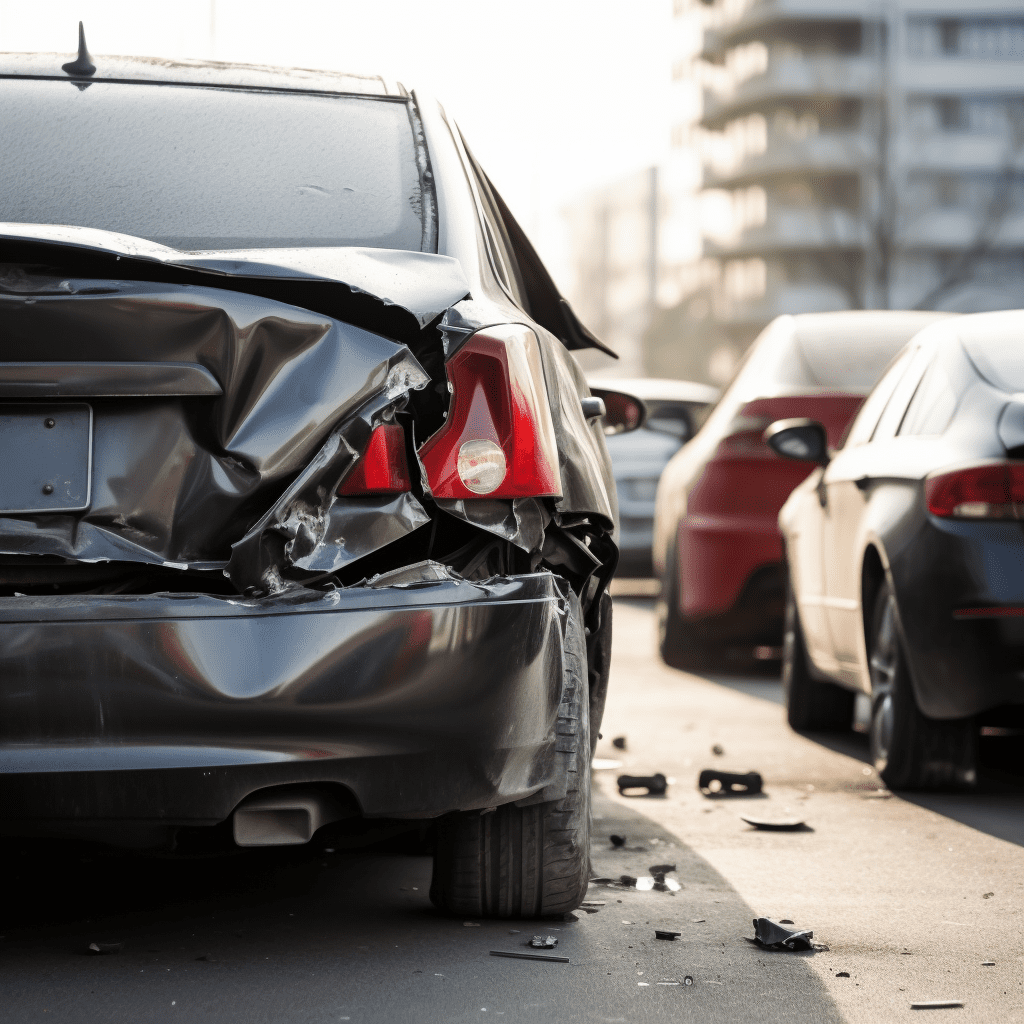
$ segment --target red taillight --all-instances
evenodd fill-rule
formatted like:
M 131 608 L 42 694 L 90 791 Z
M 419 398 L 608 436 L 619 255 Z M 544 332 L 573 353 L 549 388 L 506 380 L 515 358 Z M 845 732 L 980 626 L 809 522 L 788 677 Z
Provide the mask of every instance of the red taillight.
M 411 489 L 411 481 L 406 457 L 404 432 L 401 426 L 396 424 L 382 424 L 373 429 L 366 449 L 351 472 L 343 481 L 338 490 L 339 496 L 359 496 L 402 493 Z
M 999 462 L 973 466 L 928 477 L 925 483 L 925 494 L 929 512 L 937 516 L 976 519 L 1024 519 L 1024 463 Z
M 424 443 L 419 452 L 432 497 L 462 499 L 561 495 L 556 442 L 545 390 L 538 340 L 531 330 L 521 325 L 502 325 L 481 330 L 468 339 L 446 366 L 453 396 L 446 425 Z

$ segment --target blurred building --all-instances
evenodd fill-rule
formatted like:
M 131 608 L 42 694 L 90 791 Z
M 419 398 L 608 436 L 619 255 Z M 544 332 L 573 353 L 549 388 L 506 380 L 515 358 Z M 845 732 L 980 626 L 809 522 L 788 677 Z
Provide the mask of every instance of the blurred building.
M 679 52 L 673 72 L 681 93 L 671 137 L 680 160 L 699 153 L 702 181 L 689 195 L 672 197 L 677 207 L 699 210 L 690 229 L 700 236 L 702 255 L 673 272 L 679 294 L 671 308 L 654 311 L 646 337 L 648 371 L 679 372 L 703 359 L 704 377 L 721 377 L 764 324 L 777 314 L 852 308 L 932 308 L 973 311 L 1021 306 L 1024 277 L 1024 4 L 983 0 L 674 0 Z

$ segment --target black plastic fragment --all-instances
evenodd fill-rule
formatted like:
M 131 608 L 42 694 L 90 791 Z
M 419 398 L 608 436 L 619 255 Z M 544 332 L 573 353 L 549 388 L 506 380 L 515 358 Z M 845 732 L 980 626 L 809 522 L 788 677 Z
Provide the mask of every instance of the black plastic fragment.
M 492 956 L 560 963 L 570 963 L 569 957 L 536 953 L 530 953 L 514 951 L 499 951 L 493 950 L 489 954 Z
M 705 796 L 717 797 L 722 796 L 748 796 L 760 794 L 763 788 L 763 779 L 759 773 L 752 771 L 744 774 L 725 772 L 712 769 L 705 769 L 699 774 L 698 787 Z
M 637 883 L 637 878 L 635 877 L 624 874 L 620 876 L 619 884 L 629 887 L 635 887 Z
M 652 876 L 662 875 L 676 871 L 676 865 L 662 864 L 649 867 L 649 871 Z
M 813 931 L 809 930 L 794 930 L 784 927 L 781 923 L 765 918 L 759 918 L 752 920 L 756 936 L 746 939 L 766 950 L 779 951 L 806 951 L 814 948 L 812 943 Z
M 758 819 L 745 816 L 741 816 L 741 820 L 758 830 L 771 831 L 785 831 L 789 832 L 810 830 L 803 820 L 797 819 L 774 820 Z
M 558 938 L 553 936 L 535 935 L 526 943 L 527 946 L 538 949 L 552 949 L 558 944 Z
M 627 840 L 626 837 L 615 834 L 611 834 L 609 839 L 613 847 L 620 848 L 624 846 Z
M 682 934 L 681 932 L 675 931 L 661 930 L 655 929 L 655 939 L 673 941 Z
M 667 779 L 663 774 L 658 773 L 652 776 L 637 776 L 623 775 L 618 777 L 617 783 L 620 794 L 624 794 L 627 789 L 643 788 L 647 790 L 647 796 L 663 796 L 667 789 Z
M 620 750 L 625 750 L 626 748 L 627 741 L 625 736 L 619 736 L 612 739 L 612 746 Z

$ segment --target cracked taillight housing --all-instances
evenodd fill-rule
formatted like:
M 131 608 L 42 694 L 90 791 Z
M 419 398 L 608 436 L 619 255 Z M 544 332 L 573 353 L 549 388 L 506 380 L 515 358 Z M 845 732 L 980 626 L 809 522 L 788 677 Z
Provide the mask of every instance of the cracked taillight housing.
M 538 340 L 533 331 L 522 325 L 511 324 L 485 328 L 472 335 L 446 365 L 452 396 L 446 424 L 424 443 L 418 454 L 425 471 L 430 494 L 435 498 L 465 499 L 561 496 L 561 485 L 555 436 L 545 388 Z
M 404 430 L 397 424 L 379 424 L 372 432 L 366 449 L 350 473 L 342 482 L 337 491 L 339 496 L 361 496 L 395 494 L 411 490 L 411 482 L 406 454 Z

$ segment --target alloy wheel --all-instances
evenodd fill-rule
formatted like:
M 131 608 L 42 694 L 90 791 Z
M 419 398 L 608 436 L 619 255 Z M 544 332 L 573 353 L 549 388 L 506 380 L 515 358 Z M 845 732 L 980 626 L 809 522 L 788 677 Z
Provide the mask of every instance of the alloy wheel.
M 895 619 L 895 602 L 890 594 L 877 625 L 870 660 L 870 671 L 872 687 L 872 712 L 870 734 L 871 752 L 876 769 L 880 772 L 885 770 L 889 759 L 893 733 L 894 717 L 893 688 L 899 664 L 900 651 Z

